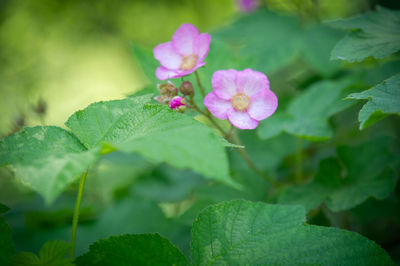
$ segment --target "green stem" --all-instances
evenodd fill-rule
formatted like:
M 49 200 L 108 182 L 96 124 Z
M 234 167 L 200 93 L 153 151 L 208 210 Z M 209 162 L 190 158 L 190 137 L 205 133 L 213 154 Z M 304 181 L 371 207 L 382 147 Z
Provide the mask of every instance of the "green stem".
M 71 260 L 74 260 L 74 255 L 76 238 L 76 234 L 79 217 L 80 208 L 82 197 L 85 182 L 87 174 L 87 170 L 86 172 L 84 172 L 81 178 L 78 191 L 75 208 L 73 216 L 72 228 L 71 241 L 71 247 L 70 256 Z
M 194 72 L 196 78 L 197 84 L 199 87 L 201 91 L 201 93 L 204 99 L 205 95 L 205 91 L 204 88 L 201 83 L 200 80 L 200 78 L 197 71 Z
M 200 109 L 195 103 L 192 98 L 189 101 L 191 105 L 189 106 L 195 109 L 196 111 L 204 116 L 224 135 L 222 136 L 226 137 L 227 135 L 227 134 L 219 124 L 214 120 L 209 112 L 205 112 Z
M 296 162 L 295 165 L 295 179 L 296 183 L 301 183 L 303 178 L 302 167 L 303 154 L 302 153 L 302 140 L 301 138 L 297 138 L 296 142 L 297 150 L 295 157 Z
M 251 169 L 255 172 L 260 176 L 264 178 L 267 182 L 271 183 L 273 187 L 277 188 L 279 186 L 278 182 L 273 179 L 268 175 L 259 169 L 252 160 L 244 148 L 237 148 L 236 150 L 238 151 L 241 156 Z M 243 145 L 239 137 L 236 132 L 237 131 L 232 131 L 232 135 L 228 138 L 232 143 L 243 146 Z

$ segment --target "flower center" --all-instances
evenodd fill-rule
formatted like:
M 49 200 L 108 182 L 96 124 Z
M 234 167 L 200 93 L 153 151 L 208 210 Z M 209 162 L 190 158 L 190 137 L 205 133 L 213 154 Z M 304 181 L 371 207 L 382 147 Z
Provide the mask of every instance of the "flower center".
M 238 111 L 246 111 L 250 103 L 250 98 L 244 93 L 240 92 L 233 96 L 231 102 L 234 109 Z
M 197 62 L 197 56 L 192 54 L 190 55 L 184 56 L 183 58 L 180 66 L 182 70 L 189 70 L 195 67 Z

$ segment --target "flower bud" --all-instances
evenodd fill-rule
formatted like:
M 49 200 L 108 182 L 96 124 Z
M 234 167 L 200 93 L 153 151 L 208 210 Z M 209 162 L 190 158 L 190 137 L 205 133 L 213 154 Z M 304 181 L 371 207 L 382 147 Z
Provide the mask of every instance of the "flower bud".
M 157 86 L 160 93 L 162 95 L 173 97 L 176 96 L 178 91 L 176 87 L 172 82 L 168 81 L 168 83 L 166 83 L 158 84 Z
M 194 89 L 192 83 L 188 81 L 184 81 L 181 85 L 179 89 L 179 90 L 183 95 L 187 95 L 191 97 L 194 95 Z
M 184 98 L 180 96 L 175 96 L 174 99 L 173 97 L 169 103 L 169 105 L 170 109 L 178 111 L 182 113 L 186 110 L 187 102 L 188 101 Z

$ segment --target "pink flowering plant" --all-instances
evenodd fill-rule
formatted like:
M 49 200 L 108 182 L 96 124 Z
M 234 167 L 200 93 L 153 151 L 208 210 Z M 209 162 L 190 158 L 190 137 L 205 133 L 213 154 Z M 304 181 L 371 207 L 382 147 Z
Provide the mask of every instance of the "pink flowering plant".
M 274 113 L 277 108 L 278 103 L 276 95 L 271 91 L 267 76 L 263 73 L 249 69 L 241 71 L 231 69 L 229 70 L 219 70 L 214 73 L 212 77 L 212 91 L 204 99 L 204 104 L 208 110 L 203 111 L 197 106 L 193 100 L 194 91 L 191 87 L 192 93 L 183 93 L 183 97 L 188 96 L 188 100 L 191 105 L 190 107 L 203 114 L 215 125 L 218 124 L 210 114 L 221 120 L 228 119 L 233 126 L 240 129 L 255 129 L 258 125 L 259 121 L 266 119 Z M 163 43 L 154 47 L 154 57 L 162 64 L 157 69 L 155 73 L 158 79 L 163 80 L 174 78 L 187 76 L 206 64 L 204 60 L 209 50 L 210 42 L 210 35 L 206 33 L 200 34 L 197 28 L 190 24 L 183 24 L 174 34 L 171 42 Z M 177 110 L 177 106 L 181 104 L 181 98 L 176 98 L 169 103 L 170 108 Z M 198 86 L 203 96 L 205 95 L 204 89 L 196 72 Z M 156 100 L 161 97 L 165 97 L 166 94 L 161 92 L 161 95 L 156 97 Z
M 228 70 L 218 70 L 213 73 L 211 81 L 212 91 L 206 95 L 204 87 L 196 70 L 205 65 L 203 61 L 209 52 L 210 41 L 211 37 L 206 33 L 200 34 L 196 27 L 190 24 L 182 24 L 173 35 L 171 42 L 163 43 L 156 46 L 153 51 L 155 58 L 162 64 L 157 68 L 155 73 L 158 79 L 163 80 L 181 77 L 183 79 L 194 72 L 199 91 L 204 98 L 203 103 L 206 108 L 204 111 L 194 100 L 195 89 L 190 81 L 183 81 L 178 91 L 182 96 L 173 95 L 168 91 L 163 91 L 159 88 L 174 86 L 171 81 L 158 85 L 160 95 L 153 98 L 162 104 L 168 104 L 169 108 L 184 113 L 187 107 L 204 116 L 224 137 L 228 141 L 236 145 L 243 145 L 233 127 L 244 130 L 251 130 L 256 128 L 261 120 L 268 118 L 276 111 L 278 104 L 277 96 L 270 90 L 269 80 L 265 74 L 251 69 L 239 70 L 232 69 Z M 240 149 L 239 153 L 250 168 L 268 181 L 274 183 L 268 176 L 262 173 L 251 160 L 244 149 Z M 226 132 L 218 120 L 227 120 L 231 123 L 231 128 Z
M 148 82 L 140 91 L 121 99 L 96 102 L 72 114 L 62 127 L 45 125 L 46 114 L 55 106 L 40 99 L 29 111 L 35 116 L 21 115 L 0 143 L 0 166 L 8 167 L 7 171 L 0 170 L 0 201 L 6 200 L 13 211 L 6 213 L 8 208 L 0 202 L 0 265 L 75 265 L 80 266 L 103 265 L 394 265 L 387 253 L 379 244 L 397 257 L 400 227 L 395 218 L 399 208 L 398 174 L 400 170 L 398 130 L 400 72 L 370 88 L 365 84 L 381 76 L 398 62 L 398 24 L 400 13 L 383 8 L 337 23 L 340 28 L 349 27 L 350 33 L 330 52 L 328 45 L 341 35 L 323 25 L 312 25 L 301 15 L 302 23 L 295 25 L 295 19 L 265 10 L 270 1 L 232 1 L 232 10 L 241 11 L 237 21 L 210 34 L 198 30 L 194 25 L 185 23 L 150 47 L 131 46 Z M 316 20 L 323 19 L 318 12 L 327 8 L 316 1 L 296 1 L 296 7 L 304 5 L 301 13 L 311 11 Z M 349 59 L 350 64 L 329 64 L 329 56 L 340 60 Z M 184 3 L 196 6 L 210 1 L 178 1 L 177 8 Z M 40 121 L 42 125 L 24 128 L 24 122 Z M 357 230 L 375 238 L 378 244 L 351 230 Z M 43 235 L 62 239 L 43 243 Z M 355 100 L 366 101 L 359 113 Z M 366 58 L 369 62 L 357 69 L 357 62 Z M 192 19 L 199 22 L 205 13 L 217 14 L 206 8 L 201 17 Z M 38 255 L 20 250 L 38 250 L 43 245 Z M 379 72 L 373 73 L 373 64 L 379 65 Z M 225 2 L 213 1 L 224 7 Z M 31 198 L 33 203 L 24 205 Z M 326 224 L 336 225 L 327 229 Z

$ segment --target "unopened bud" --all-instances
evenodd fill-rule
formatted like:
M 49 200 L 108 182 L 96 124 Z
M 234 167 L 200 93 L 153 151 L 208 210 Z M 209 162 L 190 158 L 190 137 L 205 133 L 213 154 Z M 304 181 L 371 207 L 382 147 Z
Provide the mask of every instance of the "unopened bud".
M 169 108 L 183 113 L 186 109 L 187 104 L 187 100 L 185 98 L 178 96 L 173 97 L 169 103 Z
M 179 90 L 183 95 L 187 95 L 191 97 L 194 95 L 194 89 L 192 83 L 188 81 L 184 81 L 181 85 L 179 89 Z
M 169 96 L 172 97 L 176 96 L 178 91 L 176 87 L 172 82 L 168 81 L 168 83 L 166 83 L 158 84 L 158 89 L 161 95 Z

